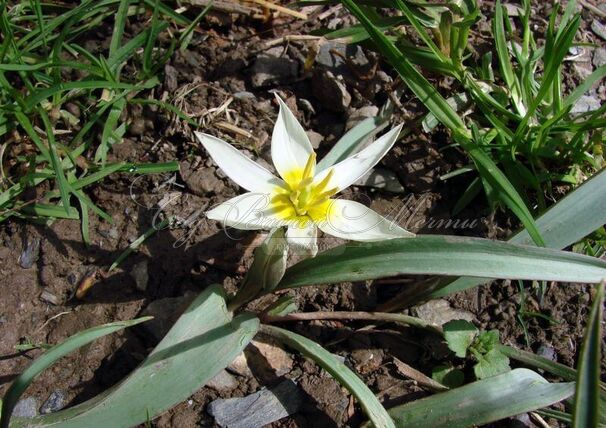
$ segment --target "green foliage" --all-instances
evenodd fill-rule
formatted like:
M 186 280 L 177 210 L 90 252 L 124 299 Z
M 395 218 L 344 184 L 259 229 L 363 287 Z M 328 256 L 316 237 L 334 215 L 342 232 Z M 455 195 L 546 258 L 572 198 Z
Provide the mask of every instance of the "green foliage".
M 515 245 L 502 242 L 476 238 L 434 235 L 420 235 L 413 238 L 397 239 L 368 243 L 349 243 L 318 254 L 315 258 L 303 260 L 287 269 L 278 289 L 292 288 L 301 286 L 373 279 L 406 274 L 461 276 L 475 276 L 485 278 L 504 278 L 599 283 L 606 274 L 606 262 L 592 257 L 537 247 Z
M 444 337 L 450 350 L 454 352 L 457 357 L 461 358 L 465 358 L 467 354 L 467 351 L 475 339 L 478 333 L 478 329 L 470 322 L 463 320 L 452 320 L 443 325 L 444 333 Z
M 460 173 L 476 172 L 482 180 L 475 180 L 456 205 L 454 211 L 460 211 L 483 189 L 491 204 L 500 203 L 508 207 L 522 222 L 537 244 L 541 244 L 540 236 L 534 227 L 528 206 L 536 204 L 539 211 L 546 209 L 545 194 L 551 193 L 551 182 L 578 184 L 587 176 L 603 167 L 605 142 L 603 130 L 606 125 L 605 106 L 594 112 L 574 114 L 570 110 L 583 94 L 598 80 L 606 76 L 606 66 L 599 67 L 576 88 L 568 88 L 568 96 L 563 91 L 562 63 L 574 41 L 580 20 L 571 1 L 562 14 L 558 3 L 553 7 L 545 35 L 545 46 L 539 46 L 530 27 L 530 2 L 524 0 L 517 34 L 503 6 L 498 1 L 491 21 L 495 49 L 481 54 L 469 47 L 469 33 L 481 15 L 476 0 L 435 4 L 397 0 L 390 5 L 403 15 L 401 21 L 393 22 L 380 18 L 377 8 L 388 6 L 380 2 L 365 2 L 363 6 L 350 0 L 342 0 L 343 4 L 357 17 L 361 24 L 325 35 L 349 43 L 370 39 L 375 49 L 387 59 L 412 91 L 427 108 L 432 116 L 426 120 L 437 120 L 451 130 L 455 139 L 472 159 L 474 167 L 464 169 Z M 465 92 L 456 95 L 474 109 L 463 123 L 451 104 L 443 99 L 413 65 L 428 71 L 455 78 Z M 490 135 L 489 139 L 472 138 L 470 130 L 478 129 L 477 135 Z M 415 45 L 409 32 L 415 32 L 422 45 Z M 493 59 L 498 63 L 498 70 L 493 70 Z
M 604 404 L 599 402 L 605 400 L 604 395 L 600 385 L 601 365 L 602 326 L 604 309 L 604 282 L 598 288 L 589 317 L 581 350 L 578 366 L 573 413 L 573 428 L 590 427 L 598 427 L 606 418 L 604 411 Z
M 83 403 L 58 412 L 29 419 L 15 419 L 11 427 L 37 426 L 42 427 L 133 426 L 144 423 L 185 399 L 211 379 L 240 353 L 256 333 L 259 325 L 258 319 L 248 313 L 233 318 L 231 313 L 227 311 L 224 293 L 220 286 L 212 285 L 199 295 L 162 340 L 141 365 L 117 385 L 100 395 Z M 39 373 L 59 357 L 96 338 L 89 331 L 79 333 L 56 347 L 57 351 L 49 350 L 15 381 L 11 389 L 23 391 L 31 379 L 31 372 Z M 115 330 L 143 320 L 116 323 Z M 9 411 L 4 414 L 3 427 L 8 427 Z M 11 395 L 10 410 L 18 397 Z M 92 329 L 106 334 L 109 330 Z
M 464 373 L 460 370 L 448 365 L 440 365 L 435 367 L 432 371 L 432 378 L 438 382 L 450 388 L 455 388 L 463 385 L 464 381 Z
M 129 125 L 120 118 L 134 95 L 159 84 L 156 74 L 175 47 L 160 48 L 157 42 L 158 33 L 166 30 L 171 20 L 188 25 L 189 21 L 174 12 L 160 1 L 146 1 L 133 8 L 134 2 L 123 0 L 108 0 L 97 2 L 86 0 L 78 4 L 61 6 L 35 1 L 10 6 L 7 2 L 0 2 L 0 31 L 3 36 L 0 53 L 0 136 L 5 142 L 3 175 L 0 179 L 0 222 L 14 216 L 34 221 L 58 218 L 80 219 L 84 241 L 89 244 L 88 224 L 90 211 L 110 222 L 110 216 L 94 204 L 83 189 L 96 183 L 108 175 L 121 169 L 123 165 L 107 163 L 107 157 L 112 145 L 120 141 Z M 96 56 L 79 44 L 89 34 L 94 34 L 109 21 L 113 20 L 114 24 L 108 52 Z M 153 15 L 151 25 L 126 40 L 123 29 L 132 15 L 146 14 L 149 10 Z M 168 172 L 178 170 L 178 163 L 152 165 L 146 172 Z M 21 197 L 31 187 L 40 187 L 37 200 L 27 200 Z M 125 172 L 145 173 L 146 166 L 131 165 Z M 142 73 L 134 74 L 127 70 L 127 65 L 142 69 Z M 16 155 L 10 155 L 12 147 L 21 146 Z M 81 111 L 79 116 L 72 114 L 73 108 Z
M 506 373 L 487 379 L 477 381 L 461 387 L 392 408 L 389 412 L 397 427 L 416 428 L 437 428 L 466 427 L 482 425 L 502 419 L 535 410 L 558 402 L 571 396 L 574 391 L 574 383 L 550 383 L 536 373 L 526 369 L 516 369 Z
M 509 359 L 499 348 L 499 334 L 496 330 L 480 332 L 472 323 L 464 320 L 453 320 L 443 325 L 444 333 L 444 338 L 450 350 L 454 352 L 457 357 L 464 358 L 468 355 L 472 355 L 477 362 L 474 366 L 474 372 L 477 379 L 482 379 L 498 375 L 506 372 L 510 370 Z

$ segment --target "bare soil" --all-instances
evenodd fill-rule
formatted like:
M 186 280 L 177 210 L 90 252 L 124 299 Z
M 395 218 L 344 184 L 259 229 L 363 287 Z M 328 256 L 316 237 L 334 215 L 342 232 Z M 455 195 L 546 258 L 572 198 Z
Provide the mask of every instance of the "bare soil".
M 108 322 L 136 318 L 154 301 L 178 297 L 181 307 L 211 283 L 223 283 L 228 291 L 235 291 L 251 259 L 250 245 L 258 239 L 255 233 L 238 233 L 238 245 L 216 223 L 203 218 L 204 210 L 239 193 L 239 189 L 222 173 L 192 137 L 191 129 L 172 115 L 152 106 L 134 106 L 128 110 L 129 132 L 124 141 L 113 148 L 111 161 L 151 162 L 178 159 L 182 168 L 178 174 L 141 176 L 117 173 L 92 189 L 90 198 L 113 217 L 112 225 L 91 217 L 90 233 L 93 246 L 84 246 L 78 223 L 63 219 L 44 227 L 12 220 L 0 226 L 0 327 L 0 396 L 14 378 L 42 352 L 38 350 L 17 352 L 15 344 L 57 344 L 80 330 Z M 394 91 L 395 72 L 366 50 L 367 59 L 378 64 L 364 80 L 350 78 L 360 70 L 347 70 L 345 86 L 353 99 L 344 110 L 319 98 L 313 85 L 320 66 L 304 71 L 302 67 L 311 45 L 301 42 L 277 43 L 271 52 L 295 65 L 296 72 L 262 86 L 256 86 L 256 58 L 268 51 L 263 44 L 288 34 L 304 34 L 337 18 L 337 25 L 350 22 L 341 10 L 319 22 L 316 16 L 325 9 L 314 9 L 306 23 L 283 17 L 267 24 L 216 14 L 204 23 L 185 53 L 176 53 L 164 69 L 162 86 L 144 95 L 174 103 L 206 126 L 206 131 L 222 137 L 270 165 L 269 151 L 270 137 L 277 111 L 271 90 L 284 97 L 306 128 L 319 134 L 319 154 L 326 153 L 343 133 L 349 120 L 363 107 L 381 106 Z M 504 212 L 491 215 L 482 196 L 456 217 L 475 221 L 473 227 L 462 229 L 432 227 L 431 220 L 451 218 L 451 209 L 468 183 L 469 175 L 442 182 L 438 177 L 466 164 L 466 157 L 455 149 L 445 149 L 449 136 L 441 129 L 428 136 L 415 129 L 389 153 L 381 165 L 393 172 L 406 193 L 397 194 L 375 189 L 355 188 L 347 195 L 367 202 L 383 215 L 404 208 L 407 228 L 415 232 L 466 235 L 505 239 L 519 224 Z M 525 283 L 526 311 L 542 313 L 553 321 L 535 316 L 526 316 L 527 339 L 519 319 L 521 297 L 519 284 L 499 281 L 447 298 L 452 307 L 469 311 L 481 329 L 499 329 L 503 342 L 540 353 L 573 367 L 577 358 L 591 296 L 591 287 L 577 284 L 548 284 L 542 303 Z M 433 366 L 451 358 L 435 340 L 414 329 L 381 326 L 371 332 L 358 330 L 365 324 L 334 322 L 290 323 L 288 327 L 320 342 L 334 353 L 343 356 L 387 406 L 422 397 L 426 392 L 395 369 L 393 356 L 429 374 Z M 24 395 L 35 397 L 41 405 L 54 390 L 65 391 L 70 406 L 90 398 L 119 381 L 143 359 L 158 340 L 143 326 L 107 336 L 62 359 L 34 382 Z M 312 362 L 293 354 L 294 365 L 283 376 L 295 379 L 307 398 L 300 412 L 273 425 L 286 427 L 355 426 L 364 421 L 358 405 L 336 382 Z M 301 311 L 326 310 L 371 310 L 417 278 L 405 278 L 398 284 L 355 283 L 293 290 Z M 251 375 L 236 375 L 238 386 L 225 392 L 206 387 L 153 422 L 156 427 L 189 427 L 214 424 L 204 408 L 217 397 L 243 396 L 276 382 L 280 376 L 260 370 Z M 157 232 L 114 273 L 97 281 L 83 300 L 74 298 L 76 287 L 91 272 L 106 269 L 131 242 L 154 225 L 165 214 L 191 220 L 191 226 Z M 406 90 L 395 120 L 414 124 L 424 110 Z M 30 268 L 22 268 L 19 261 L 24 249 L 37 239 L 40 243 L 37 260 Z M 133 268 L 146 264 L 148 273 L 145 290 L 136 287 Z M 251 133 L 249 138 L 227 130 L 220 122 L 227 122 Z M 435 81 L 447 92 L 448 81 Z M 481 32 L 475 36 L 479 46 L 484 43 Z M 91 43 L 91 48 L 103 49 L 103 43 Z M 112 33 L 95 35 L 103 40 Z M 590 34 L 584 22 L 583 35 Z

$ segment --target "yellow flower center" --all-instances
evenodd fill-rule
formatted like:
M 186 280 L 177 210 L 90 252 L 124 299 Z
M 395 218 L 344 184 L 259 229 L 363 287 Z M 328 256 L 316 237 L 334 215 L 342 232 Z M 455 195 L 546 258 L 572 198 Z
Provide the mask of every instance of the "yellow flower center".
M 316 163 L 316 154 L 312 152 L 307 161 L 304 169 L 299 168 L 288 172 L 283 177 L 288 187 L 278 189 L 271 199 L 272 208 L 281 218 L 300 222 L 304 224 L 311 220 L 317 222 L 325 219 L 328 214 L 330 203 L 330 198 L 339 191 L 337 188 L 327 189 L 333 174 L 332 168 L 324 179 L 318 183 L 313 183 L 314 179 Z

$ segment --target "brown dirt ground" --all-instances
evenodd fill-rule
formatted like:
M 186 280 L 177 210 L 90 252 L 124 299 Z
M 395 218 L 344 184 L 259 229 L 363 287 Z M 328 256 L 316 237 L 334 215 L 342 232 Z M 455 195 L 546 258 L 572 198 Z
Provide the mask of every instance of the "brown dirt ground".
M 113 225 L 91 217 L 91 247 L 84 246 L 77 223 L 63 219 L 45 227 L 13 221 L 0 225 L 0 329 L 0 393 L 41 351 L 16 352 L 14 346 L 25 342 L 54 344 L 83 329 L 108 322 L 135 318 L 152 300 L 198 293 L 211 283 L 223 283 L 233 292 L 251 260 L 246 246 L 234 246 L 217 225 L 200 215 L 205 209 L 238 193 L 239 189 L 223 175 L 191 137 L 190 129 L 156 108 L 134 107 L 127 112 L 132 130 L 122 143 L 114 147 L 112 160 L 144 162 L 180 159 L 180 174 L 159 176 L 114 175 L 90 191 L 94 202 L 113 216 Z M 216 20 L 203 25 L 202 34 L 197 34 L 187 52 L 175 54 L 166 68 L 164 85 L 146 95 L 177 103 L 186 113 L 208 120 L 208 130 L 268 160 L 268 149 L 277 107 L 269 90 L 277 89 L 295 110 L 306 128 L 322 134 L 319 152 L 326 152 L 342 133 L 349 113 L 335 112 L 312 96 L 310 75 L 300 74 L 279 85 L 257 88 L 251 85 L 251 64 L 265 42 L 293 32 L 306 33 L 317 26 L 313 19 L 301 24 L 285 18 L 267 25 L 236 20 Z M 449 297 L 452 306 L 470 311 L 481 328 L 498 329 L 505 343 L 536 351 L 542 346 L 553 347 L 558 362 L 575 365 L 591 295 L 588 287 L 576 284 L 549 284 L 541 305 L 528 293 L 528 308 L 550 316 L 556 324 L 537 317 L 527 318 L 529 345 L 525 340 L 521 324 L 515 319 L 521 299 L 517 283 L 497 282 Z M 449 137 L 439 130 L 428 137 L 414 131 L 388 155 L 382 164 L 393 171 L 415 203 L 407 217 L 414 232 L 464 234 L 503 239 L 517 226 L 506 214 L 488 215 L 483 200 L 479 199 L 459 217 L 479 220 L 475 228 L 458 231 L 422 228 L 430 218 L 448 218 L 451 207 L 466 184 L 466 177 L 443 183 L 437 177 L 464 164 L 465 158 L 455 150 L 442 150 Z M 289 324 L 290 328 L 318 341 L 353 365 L 385 404 L 395 405 L 424 395 L 423 390 L 399 374 L 392 363 L 392 355 L 428 373 L 444 357 L 424 335 L 412 329 L 390 327 L 371 333 L 355 331 L 364 324 L 331 322 Z M 139 363 L 155 343 L 141 328 L 134 328 L 102 338 L 67 357 L 42 374 L 25 393 L 42 403 L 54 389 L 67 391 L 70 406 L 87 399 L 112 386 Z M 356 426 L 363 420 L 359 408 L 341 387 L 312 363 L 294 354 L 294 367 L 286 376 L 295 379 L 307 395 L 307 402 L 300 412 L 273 426 Z M 300 310 L 370 310 L 396 293 L 401 286 L 357 283 L 294 291 Z M 221 393 L 206 387 L 153 422 L 158 427 L 186 427 L 213 424 L 204 407 L 216 397 L 244 396 L 276 380 L 264 377 L 240 377 L 236 390 Z M 130 256 L 113 275 L 99 280 L 83 301 L 72 297 L 80 280 L 91 270 L 107 268 L 135 238 L 152 226 L 160 212 L 197 219 L 191 227 L 160 231 L 145 243 L 139 252 Z M 216 120 L 230 120 L 224 114 L 211 120 L 206 111 L 221 106 L 234 92 L 247 90 L 255 94 L 256 100 L 233 100 L 229 113 L 241 129 L 254 131 L 255 138 L 246 140 L 217 128 Z M 381 105 L 392 90 L 389 83 L 377 78 L 347 86 L 353 95 L 352 106 Z M 368 189 L 355 189 L 357 198 L 368 197 L 374 209 L 384 213 L 402 204 L 402 196 Z M 29 270 L 19 266 L 18 260 L 27 243 L 40 238 L 39 258 Z M 129 271 L 142 261 L 148 261 L 149 279 L 146 291 L 138 290 Z M 417 116 L 421 109 L 405 91 L 407 102 L 398 114 L 405 121 Z M 292 43 L 286 55 L 300 64 L 307 52 L 306 44 Z M 310 100 L 315 112 L 302 111 L 300 98 Z M 57 305 L 41 299 L 42 292 L 57 297 Z M 245 233 L 242 243 L 252 242 L 255 234 Z M 393 76 L 386 66 L 380 65 L 385 74 Z

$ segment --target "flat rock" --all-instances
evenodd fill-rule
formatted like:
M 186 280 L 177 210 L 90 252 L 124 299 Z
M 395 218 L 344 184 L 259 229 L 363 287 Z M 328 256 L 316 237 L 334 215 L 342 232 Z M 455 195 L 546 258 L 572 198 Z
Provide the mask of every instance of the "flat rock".
M 235 377 L 229 374 L 226 370 L 222 370 L 205 385 L 214 389 L 220 392 L 228 392 L 238 387 L 238 383 Z
M 597 68 L 605 64 L 606 64 L 606 48 L 600 48 L 602 47 L 595 49 L 593 56 L 593 66 Z
M 336 74 L 350 74 L 350 66 L 347 65 L 345 58 L 363 74 L 371 65 L 363 50 L 359 45 L 347 44 L 331 41 L 329 41 L 322 44 L 315 59 L 316 64 L 327 69 Z
M 223 181 L 219 179 L 215 173 L 215 169 L 211 167 L 205 167 L 202 165 L 192 169 L 190 162 L 185 161 L 181 165 L 181 175 L 187 188 L 194 194 L 198 196 L 206 196 L 210 193 L 221 194 L 225 187 L 225 185 Z
M 384 168 L 376 167 L 371 170 L 357 181 L 353 184 L 359 186 L 372 187 L 394 193 L 401 193 L 405 192 L 405 188 L 401 184 L 396 174 L 392 171 Z
M 136 287 L 138 290 L 145 291 L 147 287 L 149 279 L 148 268 L 148 264 L 147 260 L 144 260 L 134 265 L 130 273 L 131 277 L 135 280 Z
M 12 417 L 18 417 L 31 418 L 36 416 L 37 414 L 38 405 L 37 400 L 33 397 L 28 397 L 18 401 L 13 410 Z
M 377 106 L 372 105 L 368 105 L 355 110 L 348 116 L 346 127 L 346 131 L 351 129 L 359 123 L 368 118 L 375 117 L 378 115 L 379 109 Z
M 323 135 L 312 130 L 307 130 L 306 133 L 309 139 L 311 144 L 314 149 L 317 149 L 322 141 L 324 140 L 324 136 Z
M 248 364 L 253 371 L 264 371 L 268 370 L 274 373 L 267 373 L 268 375 L 281 376 L 291 371 L 293 367 L 293 361 L 291 356 L 278 345 L 269 341 L 262 341 L 253 340 L 249 346 L 251 352 L 246 352 Z
M 262 427 L 297 412 L 302 405 L 302 395 L 298 386 L 291 380 L 285 380 L 270 389 L 263 389 L 253 394 L 241 398 L 219 399 L 210 403 L 207 408 L 208 413 L 213 416 L 217 425 L 223 428 L 245 428 Z
M 416 307 L 412 309 L 414 314 L 418 317 L 428 322 L 438 325 L 442 325 L 453 320 L 461 320 L 473 321 L 475 317 L 472 313 L 464 310 L 456 309 L 452 308 L 447 300 L 440 299 L 432 300 Z
M 606 40 L 606 26 L 602 24 L 596 19 L 594 19 L 591 25 L 591 28 L 594 33 L 603 39 Z
M 582 95 L 573 106 L 571 110 L 571 114 L 579 114 L 597 110 L 601 107 L 600 100 L 594 96 L 588 95 Z

